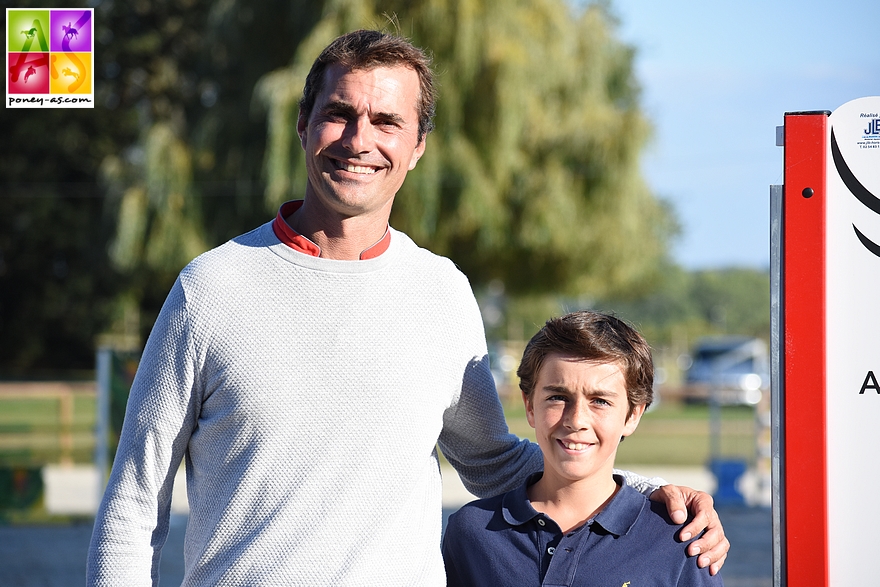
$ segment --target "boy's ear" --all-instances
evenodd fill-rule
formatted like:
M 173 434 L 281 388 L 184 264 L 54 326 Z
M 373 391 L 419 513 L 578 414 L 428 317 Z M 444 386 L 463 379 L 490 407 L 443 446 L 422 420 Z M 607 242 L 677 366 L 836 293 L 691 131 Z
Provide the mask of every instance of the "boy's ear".
M 524 404 L 526 412 L 527 420 L 529 424 L 532 428 L 535 428 L 535 422 L 533 406 L 530 398 L 522 391 L 522 397 Z
M 631 435 L 636 429 L 639 423 L 641 417 L 644 413 L 646 409 L 646 404 L 638 404 L 632 408 L 631 412 L 627 419 L 622 435 L 627 436 Z

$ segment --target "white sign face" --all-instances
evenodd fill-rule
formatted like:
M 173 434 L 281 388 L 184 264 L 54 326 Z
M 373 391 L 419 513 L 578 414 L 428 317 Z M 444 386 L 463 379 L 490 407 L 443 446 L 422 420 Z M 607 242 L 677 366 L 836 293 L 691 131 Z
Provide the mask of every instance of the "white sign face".
M 880 459 L 876 456 L 880 443 L 880 96 L 852 100 L 838 109 L 830 116 L 827 148 L 826 249 L 826 383 L 828 523 L 830 585 L 864 584 L 866 567 L 876 558 L 876 529 L 880 524 L 877 490 L 880 485 Z

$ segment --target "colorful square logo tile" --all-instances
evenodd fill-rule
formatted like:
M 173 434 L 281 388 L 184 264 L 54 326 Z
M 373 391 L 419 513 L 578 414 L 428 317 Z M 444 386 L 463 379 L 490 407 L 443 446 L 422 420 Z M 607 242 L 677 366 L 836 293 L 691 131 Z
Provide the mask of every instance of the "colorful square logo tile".
M 48 94 L 50 83 L 49 61 L 50 53 L 8 53 L 8 94 Z
M 30 9 L 7 8 L 7 43 L 6 108 L 94 108 L 94 44 L 94 10 L 89 8 L 75 9 L 36 8 Z
M 7 52 L 49 52 L 50 11 L 45 9 L 7 9 Z
M 92 69 L 92 57 L 90 53 L 72 53 L 63 52 L 50 54 L 50 94 L 90 94 L 92 85 L 91 73 Z
M 51 10 L 51 18 L 50 47 L 52 51 L 75 52 L 92 51 L 92 15 L 91 10 L 81 10 Z

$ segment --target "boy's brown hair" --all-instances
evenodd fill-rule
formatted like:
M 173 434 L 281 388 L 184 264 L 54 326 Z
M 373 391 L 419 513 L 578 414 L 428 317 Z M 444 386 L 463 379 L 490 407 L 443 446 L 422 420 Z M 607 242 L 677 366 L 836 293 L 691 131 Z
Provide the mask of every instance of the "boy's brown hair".
M 519 385 L 525 398 L 530 402 L 540 371 L 546 357 L 552 353 L 602 363 L 619 362 L 625 379 L 630 414 L 635 406 L 644 404 L 646 408 L 652 403 L 654 367 L 649 344 L 632 326 L 612 315 L 595 311 L 583 310 L 548 320 L 542 329 L 534 335 L 527 345 L 517 372 L 520 381 Z

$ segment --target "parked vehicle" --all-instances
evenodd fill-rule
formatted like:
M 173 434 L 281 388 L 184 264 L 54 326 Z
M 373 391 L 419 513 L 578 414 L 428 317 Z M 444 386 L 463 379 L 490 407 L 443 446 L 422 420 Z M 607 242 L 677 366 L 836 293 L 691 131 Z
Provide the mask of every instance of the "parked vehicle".
M 691 363 L 686 373 L 682 399 L 688 403 L 707 403 L 713 398 L 721 405 L 754 405 L 759 403 L 764 393 L 768 392 L 770 379 L 767 347 L 763 340 L 749 337 L 730 336 L 701 339 L 695 346 L 691 355 Z

